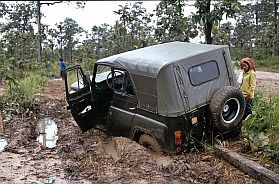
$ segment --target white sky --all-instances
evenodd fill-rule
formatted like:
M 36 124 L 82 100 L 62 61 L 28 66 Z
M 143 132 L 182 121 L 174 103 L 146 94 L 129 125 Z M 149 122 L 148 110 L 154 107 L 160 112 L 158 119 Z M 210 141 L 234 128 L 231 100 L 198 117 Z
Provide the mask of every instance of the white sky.
M 132 5 L 137 1 L 87 1 L 84 9 L 77 9 L 75 3 L 68 4 L 66 3 L 58 3 L 50 6 L 46 5 L 41 5 L 41 12 L 46 16 L 41 18 L 41 23 L 50 25 L 50 28 L 55 26 L 56 23 L 63 22 L 66 17 L 72 18 L 74 20 L 83 28 L 89 32 L 94 25 L 99 26 L 104 23 L 112 25 L 120 18 L 112 12 L 120 9 L 119 5 L 124 5 L 127 3 L 131 3 Z M 161 1 L 143 1 L 143 7 L 147 9 L 147 12 L 152 13 L 156 9 L 156 5 Z M 191 15 L 191 12 L 195 12 L 196 10 L 194 6 L 187 6 L 185 9 L 185 16 Z M 195 37 L 197 38 L 191 40 L 191 42 L 197 42 L 204 38 L 200 36 Z M 185 4 L 194 4 L 195 1 L 189 1 Z M 223 20 L 222 23 L 229 21 L 230 20 Z M 45 1 L 40 1 L 43 2 Z
M 137 1 L 114 1 L 86 1 L 85 9 L 77 9 L 75 3 L 69 3 L 71 4 L 63 3 L 59 3 L 52 5 L 41 5 L 41 11 L 45 16 L 41 18 L 41 23 L 50 25 L 49 29 L 50 28 L 54 28 L 56 23 L 59 23 L 64 21 L 66 17 L 72 18 L 74 20 L 83 28 L 89 32 L 94 25 L 99 26 L 104 23 L 112 25 L 120 18 L 112 12 L 120 9 L 119 5 L 124 5 L 127 3 L 131 3 L 132 5 Z M 143 1 L 143 7 L 146 8 L 149 13 L 154 13 L 153 10 L 155 10 L 156 6 L 160 1 Z M 195 12 L 196 10 L 194 6 L 187 6 L 185 9 L 185 16 L 191 15 L 191 12 Z M 192 4 L 196 1 L 188 1 L 187 4 Z M 41 3 L 50 2 L 52 1 L 41 1 Z M 199 40 L 202 38 L 198 37 L 195 39 Z M 15 3 L 14 1 L 9 3 Z M 222 21 L 223 23 L 228 21 Z
M 60 3 L 48 6 L 43 4 L 41 7 L 41 12 L 47 17 L 42 17 L 41 22 L 44 24 L 55 25 L 55 23 L 63 22 L 66 17 L 71 18 L 76 21 L 82 27 L 86 30 L 90 30 L 95 25 L 99 26 L 104 23 L 108 24 L 113 25 L 119 17 L 112 12 L 120 9 L 119 5 L 125 5 L 126 2 L 131 2 L 131 5 L 137 1 L 87 1 L 84 9 L 76 9 L 75 4 L 73 3 L 68 5 L 67 3 Z M 152 13 L 159 1 L 143 1 L 143 5 L 147 10 L 148 12 Z
M 133 4 L 138 1 L 87 1 L 84 9 L 77 9 L 75 3 L 70 4 L 64 3 L 58 3 L 50 6 L 46 5 L 41 5 L 41 12 L 46 16 L 41 18 L 41 23 L 50 25 L 49 29 L 50 28 L 54 28 L 56 23 L 63 22 L 66 17 L 72 18 L 74 20 L 83 28 L 89 32 L 94 25 L 99 26 L 104 23 L 111 24 L 109 25 L 114 25 L 115 21 L 119 19 L 119 16 L 118 16 L 112 12 L 120 9 L 119 5 L 126 5 L 124 4 L 129 3 Z M 147 9 L 147 12 L 152 13 L 156 9 L 156 5 L 161 1 L 143 1 L 142 6 Z M 196 10 L 194 6 L 188 6 L 185 10 L 186 17 Z M 194 2 L 189 2 L 186 4 L 193 4 Z M 195 39 L 199 40 L 202 38 L 198 37 Z M 195 42 L 195 40 L 192 41 Z

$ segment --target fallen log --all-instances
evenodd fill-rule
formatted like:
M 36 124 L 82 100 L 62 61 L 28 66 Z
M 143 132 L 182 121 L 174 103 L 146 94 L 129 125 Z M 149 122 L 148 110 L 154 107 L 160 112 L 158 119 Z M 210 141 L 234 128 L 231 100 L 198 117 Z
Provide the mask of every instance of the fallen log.
M 279 175 L 278 175 L 272 171 L 269 170 L 253 161 L 250 160 L 242 156 L 235 152 L 223 147 L 215 145 L 214 150 L 216 154 L 222 157 L 228 162 L 237 167 L 250 176 L 259 181 L 266 184 L 279 184 Z

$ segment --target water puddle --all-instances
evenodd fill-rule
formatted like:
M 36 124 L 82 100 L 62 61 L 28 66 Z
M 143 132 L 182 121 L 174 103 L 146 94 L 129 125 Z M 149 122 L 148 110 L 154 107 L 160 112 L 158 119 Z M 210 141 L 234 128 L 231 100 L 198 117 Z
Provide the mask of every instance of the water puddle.
M 0 152 L 3 151 L 3 150 L 7 144 L 7 141 L 5 139 L 1 138 L 0 139 Z
M 48 148 L 52 148 L 56 146 L 56 141 L 57 143 L 58 137 L 57 133 L 58 129 L 57 126 L 55 122 L 49 118 L 46 118 L 38 122 L 39 134 L 40 134 L 38 138 L 37 136 L 37 141 L 41 143 L 42 143 L 43 146 Z

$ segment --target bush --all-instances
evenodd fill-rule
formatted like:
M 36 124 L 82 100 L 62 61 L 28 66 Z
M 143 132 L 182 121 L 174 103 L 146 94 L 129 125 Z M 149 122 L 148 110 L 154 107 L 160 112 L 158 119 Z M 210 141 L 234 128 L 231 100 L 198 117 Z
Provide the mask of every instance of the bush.
M 261 94 L 257 93 L 256 92 L 255 98 L 253 102 L 253 115 L 251 119 L 245 123 L 245 127 L 250 131 L 255 132 L 253 133 L 258 133 L 262 132 L 271 134 L 273 136 L 277 136 L 279 139 L 279 126 L 278 122 L 279 112 L 279 98 L 277 97 L 272 97 L 268 99 Z M 272 134 L 276 132 L 278 133 L 276 134 Z
M 40 87 L 48 82 L 48 78 L 40 75 L 39 73 L 32 73 L 29 75 L 23 76 L 23 79 L 17 82 L 16 84 L 12 83 L 9 84 L 9 88 L 7 89 L 6 90 L 3 101 L 3 110 L 5 114 L 23 114 L 28 115 L 32 112 L 33 106 L 36 102 L 35 101 L 35 95 L 40 89 Z
M 279 114 L 279 97 L 264 98 L 262 94 L 256 93 L 255 98 L 253 102 L 254 103 L 253 110 L 253 116 L 249 120 L 244 123 L 244 129 L 248 134 L 248 141 L 253 143 L 260 151 L 256 153 L 262 155 L 262 156 L 271 158 L 275 163 L 278 163 L 279 147 L 279 124 L 278 120 Z

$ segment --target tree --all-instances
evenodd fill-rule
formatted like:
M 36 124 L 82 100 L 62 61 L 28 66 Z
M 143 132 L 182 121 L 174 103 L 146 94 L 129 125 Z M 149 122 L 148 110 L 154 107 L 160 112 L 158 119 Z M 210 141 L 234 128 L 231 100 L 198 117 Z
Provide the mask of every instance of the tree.
M 220 25 L 215 25 L 212 30 L 212 43 L 214 44 L 218 44 L 227 45 L 231 46 L 231 30 L 235 29 L 234 28 L 231 22 L 228 22 Z
M 234 31 L 232 41 L 233 46 L 239 48 L 239 54 L 238 52 L 239 57 L 243 57 L 248 55 L 252 55 L 252 49 L 255 42 L 256 34 L 256 30 L 257 28 L 256 23 L 255 14 L 254 10 L 256 10 L 254 5 L 250 4 L 245 4 L 247 5 L 242 6 L 242 11 L 238 15 L 237 22 Z
M 65 61 L 66 59 L 70 59 L 72 62 L 73 51 L 74 47 L 79 43 L 79 39 L 76 37 L 74 36 L 77 36 L 84 32 L 84 29 L 80 27 L 76 21 L 70 18 L 66 18 L 63 22 L 61 22 L 58 24 L 56 24 L 57 28 L 61 29 L 61 39 L 57 41 L 59 41 L 59 43 L 62 39 L 62 43 L 60 43 L 64 46 L 66 53 L 64 53 L 65 57 Z
M 240 3 L 236 0 L 212 1 L 214 0 L 197 0 L 195 4 L 195 6 L 198 10 L 195 16 L 194 15 L 194 20 L 196 23 L 200 23 L 204 28 L 206 43 L 211 44 L 212 42 L 212 31 L 214 23 L 218 22 L 222 20 L 223 15 L 226 15 L 226 17 L 235 17 L 236 13 L 240 12 Z M 214 7 L 213 8 L 213 9 L 210 8 Z
M 146 46 L 149 44 L 152 44 L 152 38 L 151 34 L 152 30 L 151 21 L 152 14 L 147 13 L 146 9 L 142 6 L 142 2 L 137 2 L 132 5 L 127 3 L 124 6 L 120 5 L 118 6 L 121 8 L 116 11 L 114 11 L 115 14 L 120 16 L 113 27 L 114 29 L 113 33 L 114 37 L 113 41 L 121 43 L 118 47 L 117 53 L 126 51 L 141 47 Z M 115 43 L 116 46 L 119 43 Z
M 4 17 L 6 15 L 7 11 L 8 8 L 6 4 L 0 1 L 0 18 Z
M 262 0 L 243 5 L 241 13 L 238 14 L 238 20 L 237 18 L 236 28 L 234 32 L 234 38 L 233 38 L 235 46 L 240 47 L 240 56 L 245 56 L 250 55 L 254 57 L 260 59 L 265 58 L 279 54 L 279 50 L 278 46 L 279 42 L 279 37 L 277 29 L 278 29 L 277 24 L 278 3 L 273 0 Z M 276 4 L 277 8 L 273 6 Z
M 257 19 L 257 38 L 262 38 L 256 40 L 256 46 L 260 52 L 259 56 L 260 55 L 263 57 L 278 55 L 279 53 L 278 43 L 279 45 L 278 25 L 277 27 L 278 19 L 277 15 L 278 13 L 278 6 L 279 6 L 276 0 L 261 0 L 255 5 L 257 9 L 256 15 Z
M 147 46 L 148 44 L 152 44 L 151 31 L 153 29 L 152 25 L 150 25 L 153 14 L 151 14 L 147 13 L 147 10 L 143 7 L 142 6 L 142 2 L 135 2 L 131 8 L 130 13 L 130 21 L 128 26 L 130 30 L 129 35 L 130 46 L 128 46 L 128 48 L 133 49 Z
M 33 57 L 32 51 L 34 50 L 34 38 L 35 38 L 33 26 L 36 15 L 36 10 L 34 4 L 30 3 L 31 4 L 21 3 L 13 4 L 6 7 L 6 15 L 7 23 L 3 24 L 0 31 L 3 35 L 2 41 L 4 42 L 4 47 L 6 47 L 8 51 L 9 56 L 13 56 L 17 58 L 26 59 Z
M 158 5 L 156 8 L 157 24 L 155 30 L 155 35 L 158 41 L 160 42 L 181 41 L 189 41 L 189 35 L 191 34 L 193 38 L 194 37 L 197 36 L 191 33 L 191 29 L 193 28 L 188 18 L 184 16 L 183 12 L 184 2 L 183 0 L 176 1 L 172 0 L 173 1 L 162 0 Z

